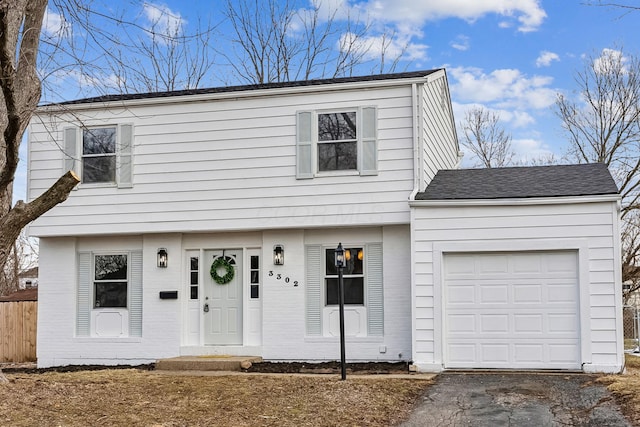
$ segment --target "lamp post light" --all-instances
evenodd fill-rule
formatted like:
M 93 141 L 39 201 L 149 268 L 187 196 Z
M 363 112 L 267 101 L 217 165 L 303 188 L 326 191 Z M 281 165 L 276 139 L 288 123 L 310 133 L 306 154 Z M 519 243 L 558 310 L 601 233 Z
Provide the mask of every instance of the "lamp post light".
M 338 271 L 339 289 L 339 304 L 340 336 L 341 358 L 341 380 L 346 380 L 346 365 L 345 361 L 346 357 L 345 344 L 344 310 L 344 294 L 343 269 L 346 263 L 344 250 L 340 242 L 335 251 L 335 265 Z

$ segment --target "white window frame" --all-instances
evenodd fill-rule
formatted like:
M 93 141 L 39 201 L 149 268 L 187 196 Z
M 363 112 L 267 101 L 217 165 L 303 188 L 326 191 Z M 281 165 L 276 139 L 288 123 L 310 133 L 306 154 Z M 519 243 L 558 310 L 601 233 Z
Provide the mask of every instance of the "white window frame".
M 338 275 L 328 275 L 326 272 L 326 266 L 327 258 L 326 254 L 327 250 L 335 249 L 335 246 L 323 246 L 322 249 L 323 266 L 322 287 L 322 302 L 324 307 L 334 307 L 339 304 L 327 304 L 327 279 L 338 279 Z M 354 278 L 358 278 L 362 277 L 363 281 L 363 304 L 347 304 L 345 301 L 345 307 L 367 307 L 367 297 L 368 293 L 367 288 L 367 273 L 366 256 L 364 256 L 362 262 L 362 274 L 343 274 L 343 279 Z M 345 250 L 353 248 L 361 248 L 365 254 L 366 252 L 366 244 L 351 244 L 343 246 Z
M 360 108 L 344 108 L 340 109 L 319 110 L 314 111 L 312 126 L 313 150 L 313 164 L 316 176 L 352 175 L 358 175 L 360 170 L 362 146 L 361 127 L 361 113 Z M 319 134 L 319 119 L 320 115 L 347 113 L 351 112 L 355 113 L 356 127 L 356 139 L 320 141 Z M 319 160 L 319 153 L 320 145 L 325 144 L 348 143 L 356 143 L 356 169 L 346 169 L 323 171 L 320 170 Z
M 90 337 L 101 337 L 102 335 L 98 330 L 99 317 L 110 316 L 114 316 L 120 320 L 121 333 L 116 336 L 107 336 L 108 338 L 129 337 L 129 315 L 131 299 L 131 271 L 132 255 L 131 251 L 102 251 L 98 252 L 91 252 L 91 266 L 89 287 L 90 306 L 89 310 L 90 314 Z M 126 281 L 127 287 L 127 303 L 126 307 L 95 307 L 95 260 L 96 256 L 103 256 L 107 255 L 126 255 L 127 259 L 127 277 Z
M 81 184 L 85 186 L 113 186 L 117 184 L 118 180 L 118 163 L 120 140 L 119 142 L 120 133 L 117 125 L 104 125 L 100 126 L 91 126 L 80 128 L 80 149 L 79 153 L 80 163 L 79 171 L 80 169 Z M 99 129 L 114 129 L 115 132 L 114 153 L 96 154 L 84 154 L 84 149 L 85 133 Z M 99 158 L 103 158 L 106 157 L 114 157 L 114 169 L 113 173 L 114 179 L 109 181 L 91 182 L 84 182 L 84 163 L 85 159 Z

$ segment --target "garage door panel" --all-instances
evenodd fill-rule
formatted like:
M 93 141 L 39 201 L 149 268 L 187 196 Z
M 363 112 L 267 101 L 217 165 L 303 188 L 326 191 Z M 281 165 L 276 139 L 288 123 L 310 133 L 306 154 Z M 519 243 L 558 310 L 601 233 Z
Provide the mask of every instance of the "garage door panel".
M 455 368 L 580 369 L 579 324 L 579 294 L 577 268 L 577 255 L 575 251 L 560 252 L 546 252 L 446 255 L 444 260 L 445 332 L 445 366 Z M 471 352 L 464 355 L 458 352 Z

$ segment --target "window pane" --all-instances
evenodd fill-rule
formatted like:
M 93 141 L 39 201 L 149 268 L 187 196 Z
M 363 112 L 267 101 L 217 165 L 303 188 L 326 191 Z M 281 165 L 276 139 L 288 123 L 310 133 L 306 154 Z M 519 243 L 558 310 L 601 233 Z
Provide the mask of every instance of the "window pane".
M 94 307 L 98 308 L 109 307 L 127 307 L 127 282 L 95 282 L 95 303 Z
M 250 289 L 251 297 L 252 299 L 256 299 L 259 298 L 259 285 L 251 285 Z
M 198 272 L 196 271 L 192 271 L 190 274 L 190 284 L 193 285 L 197 285 L 198 283 Z
M 259 271 L 251 271 L 251 283 L 256 284 L 254 283 L 259 283 Z
M 255 269 L 253 270 L 259 269 L 259 256 L 251 256 L 250 259 L 251 269 Z
M 344 278 L 344 292 L 345 304 L 358 305 L 364 305 L 364 278 Z M 335 305 L 339 304 L 339 285 L 337 277 L 330 279 L 326 279 L 326 305 Z
M 357 142 L 343 142 L 341 143 L 326 143 L 318 144 L 318 166 L 320 171 L 345 170 L 353 170 L 357 169 Z
M 318 141 L 335 141 L 356 139 L 356 112 L 344 112 L 342 113 L 318 114 Z
M 95 280 L 127 280 L 127 255 L 95 255 Z
M 190 260 L 190 269 L 193 270 L 198 270 L 198 257 L 191 257 Z
M 363 274 L 363 268 L 364 252 L 362 247 L 355 247 L 353 248 L 345 248 L 345 253 L 346 263 L 343 269 L 343 274 L 348 275 Z M 326 275 L 337 275 L 338 273 L 337 269 L 335 266 L 335 249 L 326 249 L 325 254 L 326 265 L 325 269 Z
M 85 129 L 83 132 L 83 154 L 104 154 L 115 153 L 116 143 L 116 128 L 114 127 L 107 128 Z
M 193 299 L 198 299 L 198 287 L 196 286 L 191 286 L 190 291 L 190 298 Z
M 116 162 L 116 156 L 106 156 L 104 157 L 86 157 L 82 159 L 82 181 L 85 183 L 115 182 Z

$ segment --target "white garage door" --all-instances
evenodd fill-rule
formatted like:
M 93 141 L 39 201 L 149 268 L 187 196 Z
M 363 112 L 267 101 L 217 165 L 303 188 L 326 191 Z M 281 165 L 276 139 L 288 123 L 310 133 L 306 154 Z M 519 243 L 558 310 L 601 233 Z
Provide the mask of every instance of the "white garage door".
M 444 330 L 444 348 L 445 368 L 549 369 L 580 369 L 579 314 L 579 291 L 577 269 L 577 253 L 573 251 L 557 252 L 534 252 L 446 254 L 444 258 L 444 297 L 445 301 Z

